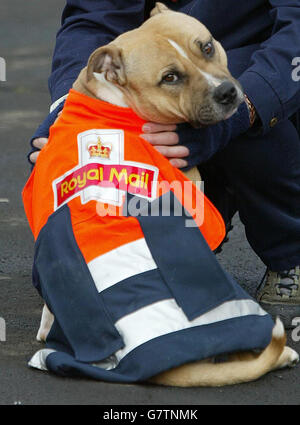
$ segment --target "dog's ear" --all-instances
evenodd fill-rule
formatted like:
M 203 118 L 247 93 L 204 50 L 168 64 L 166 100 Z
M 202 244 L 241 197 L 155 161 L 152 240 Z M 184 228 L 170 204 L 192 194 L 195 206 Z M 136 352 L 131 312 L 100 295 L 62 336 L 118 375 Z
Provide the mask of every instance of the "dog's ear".
M 116 45 L 110 44 L 99 48 L 93 52 L 88 61 L 87 70 L 87 81 L 89 82 L 93 77 L 93 73 L 105 73 L 105 77 L 107 81 L 112 82 L 123 86 L 126 82 L 125 69 L 121 50 Z
M 151 11 L 150 16 L 152 17 L 160 13 L 166 12 L 166 11 L 170 10 L 165 4 L 158 2 L 156 2 L 154 9 Z

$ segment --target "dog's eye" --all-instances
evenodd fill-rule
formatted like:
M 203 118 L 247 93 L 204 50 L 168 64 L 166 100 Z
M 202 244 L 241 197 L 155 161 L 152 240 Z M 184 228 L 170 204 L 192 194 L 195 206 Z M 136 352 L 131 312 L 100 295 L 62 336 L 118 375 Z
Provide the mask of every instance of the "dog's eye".
M 212 42 L 209 42 L 207 43 L 201 47 L 201 49 L 205 56 L 209 58 L 213 56 L 214 52 L 215 51 L 214 46 Z
M 162 82 L 163 82 L 171 84 L 175 83 L 179 80 L 179 76 L 177 74 L 173 73 L 169 73 L 164 76 L 163 75 Z

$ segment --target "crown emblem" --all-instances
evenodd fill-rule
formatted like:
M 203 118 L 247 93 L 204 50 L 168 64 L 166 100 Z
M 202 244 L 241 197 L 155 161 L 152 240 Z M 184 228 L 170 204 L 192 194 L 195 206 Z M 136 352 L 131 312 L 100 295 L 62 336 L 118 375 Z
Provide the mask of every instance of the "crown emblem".
M 103 145 L 99 136 L 98 136 L 97 140 L 97 144 L 92 144 L 88 146 L 88 150 L 90 155 L 90 158 L 93 157 L 108 158 L 109 160 L 111 152 L 111 147 L 106 145 Z

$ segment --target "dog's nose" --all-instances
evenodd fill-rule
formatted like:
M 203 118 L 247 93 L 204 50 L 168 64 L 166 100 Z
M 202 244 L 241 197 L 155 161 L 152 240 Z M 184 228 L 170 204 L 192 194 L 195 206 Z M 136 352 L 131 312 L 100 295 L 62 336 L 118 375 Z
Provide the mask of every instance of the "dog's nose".
M 232 103 L 236 100 L 237 96 L 237 90 L 235 86 L 232 82 L 228 81 L 226 81 L 222 83 L 215 89 L 213 96 L 216 102 L 225 105 L 231 104 Z

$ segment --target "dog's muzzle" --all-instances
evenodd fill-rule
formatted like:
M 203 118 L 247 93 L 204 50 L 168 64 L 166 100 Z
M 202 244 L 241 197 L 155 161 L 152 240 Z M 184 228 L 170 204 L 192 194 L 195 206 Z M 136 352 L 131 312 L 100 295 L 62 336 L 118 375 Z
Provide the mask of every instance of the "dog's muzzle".
M 213 96 L 214 101 L 222 105 L 232 105 L 236 103 L 238 95 L 238 92 L 236 86 L 233 82 L 229 81 L 225 81 L 219 85 L 214 91 Z

